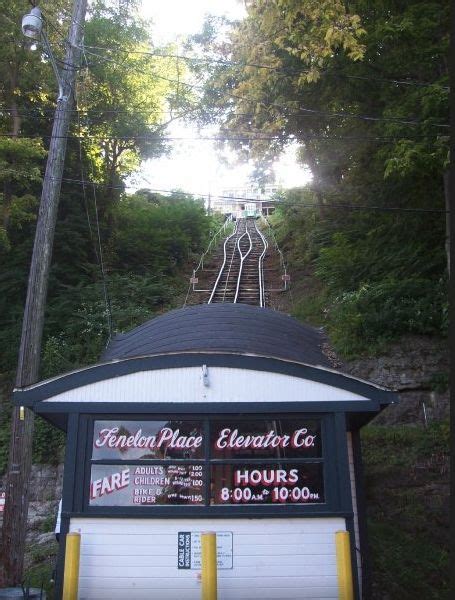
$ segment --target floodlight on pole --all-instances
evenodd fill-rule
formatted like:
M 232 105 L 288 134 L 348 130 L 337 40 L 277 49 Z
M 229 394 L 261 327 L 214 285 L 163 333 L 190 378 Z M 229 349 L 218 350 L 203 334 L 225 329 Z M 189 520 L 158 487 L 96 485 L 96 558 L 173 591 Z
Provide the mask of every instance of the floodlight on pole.
M 31 39 L 42 42 L 46 54 L 50 60 L 59 86 L 59 94 L 57 100 L 57 102 L 68 99 L 63 95 L 63 88 L 60 71 L 59 70 L 48 39 L 43 27 L 43 19 L 41 11 L 38 7 L 33 7 L 30 12 L 23 17 L 22 22 L 22 31 L 24 36 Z
M 35 39 L 39 39 L 41 35 L 43 26 L 43 22 L 41 10 L 37 7 L 33 7 L 30 12 L 23 17 L 22 22 L 22 31 L 24 35 L 29 38 Z

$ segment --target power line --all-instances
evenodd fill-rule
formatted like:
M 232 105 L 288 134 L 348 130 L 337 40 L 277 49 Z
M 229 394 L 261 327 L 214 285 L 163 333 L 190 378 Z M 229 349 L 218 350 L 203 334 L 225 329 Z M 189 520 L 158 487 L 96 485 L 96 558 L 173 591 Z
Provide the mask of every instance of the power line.
M 429 126 L 439 128 L 448 129 L 451 125 L 443 123 L 433 123 L 411 118 L 407 119 L 399 117 L 379 117 L 357 113 L 347 112 L 331 112 L 299 106 L 291 112 L 289 112 L 289 106 L 275 103 L 266 103 L 232 93 L 227 95 L 235 99 L 261 106 L 267 110 L 278 109 L 282 111 L 282 115 L 286 118 L 296 118 L 320 117 L 350 119 L 357 119 L 368 122 L 386 122 L 411 126 Z M 174 84 L 192 89 L 207 91 L 206 87 L 168 78 L 154 72 L 154 76 Z M 228 118 L 234 118 L 240 116 L 253 117 L 258 115 L 255 113 L 242 113 L 231 114 Z M 105 114 L 121 114 L 120 111 L 105 111 Z M 68 65 L 62 61 L 58 61 L 72 68 L 77 69 L 76 65 Z M 217 94 L 223 94 L 219 90 L 213 89 Z M 6 112 L 11 109 L 0 109 L 0 111 Z M 205 114 L 210 114 L 208 110 L 204 110 Z M 195 113 L 199 108 L 194 108 Z M 139 112 L 147 113 L 145 111 L 134 111 Z M 104 114 L 101 110 L 98 114 Z M 123 114 L 129 114 L 126 110 Z
M 98 248 L 94 240 L 87 200 L 85 174 L 83 162 L 81 136 L 81 124 L 80 115 L 78 111 L 79 144 L 78 142 L 80 168 L 82 183 L 84 203 L 88 224 L 90 236 L 94 249 L 96 258 L 101 272 L 103 292 L 106 309 L 106 317 L 109 335 L 106 345 L 110 342 L 113 332 L 113 321 L 110 296 L 108 290 L 105 270 L 104 265 L 103 254 L 100 231 L 98 209 L 96 193 L 96 188 L 92 184 L 92 188 L 94 203 L 95 215 L 95 219 L 97 230 L 97 234 Z M 75 98 L 76 104 L 77 107 L 77 98 Z
M 423 122 L 412 118 L 406 119 L 399 117 L 378 117 L 356 113 L 334 112 L 323 111 L 299 106 L 297 109 L 298 113 L 302 112 L 332 118 L 353 118 L 367 121 L 378 122 L 391 122 L 414 126 L 420 126 Z M 267 104 L 257 100 L 253 100 L 233 93 L 229 93 L 228 97 L 240 100 L 269 108 L 278 108 L 287 110 L 289 106 L 272 103 Z M 153 72 L 154 76 L 172 83 L 192 89 L 198 89 L 202 91 L 207 91 L 207 87 L 203 85 L 197 85 L 171 79 Z M 101 59 L 121 66 L 115 60 L 107 58 L 101 57 L 95 53 L 85 50 L 89 55 L 97 56 Z M 449 128 L 449 124 L 426 123 L 434 127 Z M 216 89 L 211 90 L 223 96 L 223 92 Z M 285 112 L 284 116 L 288 116 Z
M 87 45 L 86 48 L 111 52 L 120 52 L 128 54 L 138 54 L 161 58 L 179 59 L 188 62 L 196 62 L 208 64 L 218 64 L 224 66 L 235 66 L 262 69 L 287 73 L 291 76 L 298 75 L 309 71 L 309 69 L 291 69 L 288 67 L 277 67 L 269 65 L 239 61 L 229 61 L 225 59 L 216 59 L 204 57 L 191 57 L 184 55 L 168 53 L 164 53 L 160 51 L 150 51 L 128 50 L 121 48 L 117 48 Z M 372 77 L 370 76 L 350 75 L 343 73 L 337 73 L 336 76 L 344 77 L 348 79 L 353 79 L 375 81 L 397 85 L 424 87 L 430 87 L 434 85 L 439 85 L 435 82 L 420 82 L 412 80 L 404 80 L 400 78 Z M 72 19 L 70 14 L 62 5 L 57 4 L 58 8 Z M 450 86 L 441 86 L 442 89 L 450 91 Z M 321 69 L 322 73 L 329 69 Z
M 442 209 L 424 208 L 413 207 L 409 208 L 403 207 L 390 207 L 370 205 L 340 204 L 325 204 L 301 202 L 290 202 L 284 201 L 282 205 L 289 206 L 295 206 L 309 208 L 325 208 L 357 210 L 369 210 L 383 212 L 427 213 L 442 214 L 450 214 L 450 211 Z M 209 194 L 202 194 L 175 189 L 174 190 L 154 188 L 145 188 L 149 191 L 154 193 L 171 194 L 177 195 L 180 194 L 197 198 L 208 198 Z M 261 200 L 257 198 L 243 197 L 235 197 L 210 194 L 212 198 L 220 199 L 235 200 L 247 202 L 267 202 L 273 200 Z M 125 191 L 125 185 L 115 185 L 89 181 L 85 181 L 86 184 L 107 189 L 111 189 Z M 62 182 L 80 185 L 85 184 L 82 180 L 70 178 L 61 178 Z M 325 191 L 320 188 L 312 188 L 309 186 L 300 186 L 311 191 Z M 282 201 L 275 201 L 277 207 Z
M 158 51 L 142 51 L 126 50 L 122 48 L 113 48 L 87 45 L 86 48 L 111 52 L 119 52 L 127 54 L 136 54 L 150 56 L 155 58 L 178 59 L 187 62 L 196 62 L 206 64 L 218 64 L 222 66 L 263 69 L 287 74 L 291 77 L 297 75 L 310 72 L 310 69 L 292 69 L 288 67 L 279 67 L 268 65 L 238 61 L 233 61 L 222 59 L 217 59 L 202 57 L 190 57 L 185 55 L 165 53 Z M 378 77 L 355 75 L 350 75 L 342 73 L 336 73 L 334 75 L 342 78 L 375 81 L 399 85 L 426 87 L 430 87 L 437 84 L 428 82 L 421 82 L 399 79 L 393 79 Z M 450 86 L 441 86 L 443 89 L 450 90 Z M 329 69 L 321 69 L 323 73 Z M 91 54 L 96 56 L 95 52 Z
M 155 109 L 139 110 L 133 107 L 129 110 L 109 109 L 79 109 L 79 111 L 73 108 L 72 112 L 79 112 L 87 116 L 94 115 L 111 115 L 124 114 L 133 116 L 136 114 L 154 114 L 158 113 Z M 29 108 L 21 109 L 14 109 L 6 107 L 0 107 L 0 113 L 5 112 L 9 113 L 13 112 L 17 113 L 21 116 L 32 116 L 35 118 L 38 116 L 45 116 L 36 113 L 53 113 L 52 109 Z M 286 117 L 301 118 L 302 119 L 319 116 L 316 110 L 306 114 L 302 114 L 298 112 L 289 112 L 285 114 Z M 251 117 L 258 116 L 254 113 L 238 112 L 231 115 L 231 117 Z M 193 112 L 200 111 L 209 114 L 208 111 L 201 110 L 201 106 L 197 106 L 190 110 Z M 171 111 L 165 111 L 161 114 L 172 116 Z M 415 124 L 426 124 L 422 122 L 412 122 Z M 446 127 L 446 125 L 439 125 L 442 127 Z M 397 122 L 392 118 L 392 122 Z M 432 126 L 436 124 L 428 123 Z M 186 112 L 183 116 L 182 117 L 186 116 Z
M 449 128 L 449 124 L 427 123 L 413 119 L 406 120 L 399 117 L 377 117 L 355 113 L 333 112 L 322 111 L 303 107 L 299 107 L 298 112 L 284 113 L 284 117 L 297 116 L 301 113 L 307 113 L 307 115 L 320 116 L 331 118 L 353 118 L 373 122 L 388 122 L 413 126 L 418 126 L 422 124 L 429 125 L 432 127 Z M 266 104 L 256 100 L 252 100 L 246 97 L 230 93 L 229 97 L 237 99 L 265 107 L 266 109 L 275 108 L 288 110 L 288 106 L 274 103 Z M 168 78 L 155 73 L 153 75 L 158 78 L 180 86 L 184 86 L 191 89 L 196 89 L 206 91 L 206 87 L 202 85 L 197 85 Z M 111 62 L 120 66 L 125 66 L 113 60 L 98 55 L 86 50 L 87 47 L 83 47 L 84 52 L 106 61 Z M 254 116 L 256 113 L 239 113 L 231 115 L 235 117 L 239 114 L 246 116 Z M 151 53 L 136 51 L 125 51 L 126 52 L 144 54 L 149 54 Z M 213 90 L 220 94 L 219 90 Z
M 219 135 L 191 137 L 161 136 L 154 133 L 140 136 L 136 135 L 126 136 L 104 135 L 86 135 L 81 138 L 85 140 L 102 141 L 175 141 L 183 142 L 208 141 L 228 142 L 227 141 L 245 142 L 256 141 L 286 141 L 297 142 L 301 144 L 308 140 L 337 141 L 366 141 L 390 143 L 396 141 L 422 139 L 427 136 L 419 135 L 412 137 L 392 136 L 388 137 L 374 136 L 369 137 L 365 136 L 340 136 L 304 135 L 302 141 L 292 135 L 272 135 L 245 133 L 240 133 L 236 136 L 234 131 L 233 135 L 227 136 Z M 15 139 L 50 139 L 51 135 L 27 135 L 23 135 L 15 136 Z M 52 136 L 58 139 L 76 140 L 81 139 L 76 135 L 69 135 L 67 136 Z M 0 133 L 0 137 L 13 137 L 8 133 Z M 436 143 L 433 140 L 431 144 Z

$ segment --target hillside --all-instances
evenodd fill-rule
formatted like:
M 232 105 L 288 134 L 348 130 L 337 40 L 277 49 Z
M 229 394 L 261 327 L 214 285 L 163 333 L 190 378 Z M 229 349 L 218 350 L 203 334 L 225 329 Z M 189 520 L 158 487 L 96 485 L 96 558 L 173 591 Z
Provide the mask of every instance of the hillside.
M 323 269 L 318 271 L 319 257 L 330 250 L 326 237 L 321 236 L 324 242 L 315 242 L 325 225 L 324 219 L 311 217 L 311 212 L 285 205 L 272 218 L 278 239 L 287 253 L 292 280 L 291 294 L 280 297 L 279 308 L 301 320 L 323 328 L 329 336 L 330 343 L 324 350 L 335 368 L 397 391 L 400 403 L 389 407 L 362 430 L 361 441 L 364 466 L 365 496 L 367 510 L 372 600 L 404 600 L 419 597 L 438 599 L 449 598 L 448 558 L 449 554 L 449 416 L 450 400 L 448 387 L 449 367 L 447 339 L 441 330 L 431 326 L 432 315 L 442 314 L 444 309 L 436 304 L 431 311 L 420 311 L 420 320 L 406 321 L 405 312 L 415 315 L 419 301 L 414 293 L 402 301 L 401 320 L 398 327 L 390 312 L 397 309 L 396 302 L 387 306 L 366 300 L 356 305 L 355 322 L 351 310 L 339 311 L 333 306 L 349 293 L 350 288 L 340 283 L 341 271 L 332 271 L 331 285 L 338 285 L 338 296 L 331 295 Z M 390 262 L 384 262 L 385 278 L 391 275 Z M 383 252 L 391 253 L 392 237 Z M 298 226 L 296 221 L 305 217 L 305 226 Z M 401 255 L 408 249 L 401 245 Z

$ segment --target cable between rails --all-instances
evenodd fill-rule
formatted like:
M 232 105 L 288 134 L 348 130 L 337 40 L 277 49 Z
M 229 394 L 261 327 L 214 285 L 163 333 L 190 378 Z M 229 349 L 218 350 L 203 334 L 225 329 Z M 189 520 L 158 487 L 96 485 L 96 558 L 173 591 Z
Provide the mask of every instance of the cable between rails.
M 237 280 L 236 291 L 234 299 L 234 303 L 237 303 L 238 298 L 243 267 L 244 262 L 250 253 L 253 247 L 251 236 L 248 230 L 248 222 L 249 221 L 245 220 L 245 232 L 237 241 L 237 248 L 239 252 L 240 258 L 240 263 L 239 272 Z M 240 244 L 241 240 L 246 236 L 247 236 L 249 240 L 249 247 L 246 253 L 244 255 L 241 249 Z

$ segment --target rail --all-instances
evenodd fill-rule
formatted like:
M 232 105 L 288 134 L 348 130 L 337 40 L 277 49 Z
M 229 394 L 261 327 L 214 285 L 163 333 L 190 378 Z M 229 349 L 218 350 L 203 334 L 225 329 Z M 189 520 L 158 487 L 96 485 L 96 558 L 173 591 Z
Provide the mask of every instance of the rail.
M 261 218 L 267 226 L 273 242 L 275 249 L 278 253 L 280 258 L 280 267 L 283 272 L 281 278 L 283 282 L 283 288 L 275 289 L 271 289 L 267 291 L 274 292 L 280 292 L 288 290 L 288 281 L 290 281 L 290 278 L 287 272 L 287 266 L 284 257 L 283 253 L 279 247 L 272 227 L 266 216 L 262 215 Z
M 262 240 L 264 245 L 264 249 L 258 260 L 258 268 L 259 288 L 260 306 L 263 307 L 265 306 L 265 290 L 264 277 L 263 260 L 268 248 L 268 243 L 266 239 L 258 228 L 256 222 L 254 222 L 255 228 Z
M 223 303 L 225 300 L 232 269 L 234 262 L 235 254 L 236 256 L 237 243 L 235 242 L 233 246 L 226 279 L 224 286 L 222 299 Z M 215 283 L 214 289 L 215 295 L 217 290 L 217 283 Z M 224 268 L 223 265 L 220 271 L 222 277 Z M 239 234 L 238 229 L 237 227 L 235 232 L 238 237 Z M 244 221 L 239 221 L 238 223 L 243 222 Z
M 266 302 L 264 279 L 264 259 L 269 243 L 259 230 L 254 219 L 244 218 L 238 220 L 235 234 L 225 240 L 224 251 L 224 259 L 213 286 L 208 303 L 229 301 L 235 303 L 259 304 L 262 308 Z M 228 264 L 227 250 L 228 246 L 232 252 Z
M 256 219 L 248 218 L 236 219 L 234 231 L 225 238 L 219 258 L 221 265 L 215 270 L 211 265 L 210 270 L 210 276 L 212 283 L 203 285 L 209 289 L 204 290 L 194 288 L 199 279 L 195 276 L 199 270 L 204 268 L 204 259 L 208 254 L 221 233 L 227 229 L 230 219 L 215 234 L 193 273 L 185 302 L 185 306 L 192 286 L 194 292 L 206 292 L 208 296 L 207 304 L 228 302 L 250 304 L 265 307 L 267 303 L 267 293 L 287 291 L 289 278 L 285 261 L 270 224 L 266 218 L 262 217 L 267 229 L 261 227 Z M 283 288 L 277 289 L 266 289 L 266 272 L 265 265 L 268 249 L 273 246 L 278 252 L 280 265 L 278 272 L 284 273 L 281 277 Z
M 214 296 L 219 282 L 223 273 L 226 264 L 227 258 L 227 247 L 228 243 L 237 233 L 239 221 L 237 219 L 235 228 L 233 233 L 229 236 L 226 239 L 223 246 L 223 262 L 212 290 L 210 297 L 208 301 L 209 305 L 212 301 Z
M 208 292 L 211 290 L 199 289 L 194 288 L 197 282 L 196 274 L 200 270 L 204 270 L 204 259 L 210 252 L 215 242 L 220 235 L 226 231 L 227 227 L 232 223 L 232 216 L 230 213 L 229 215 L 220 228 L 215 233 L 210 240 L 207 248 L 201 256 L 197 267 L 193 269 L 192 276 L 190 279 L 190 287 L 192 284 L 192 292 Z
M 208 246 L 204 253 L 201 256 L 199 262 L 197 266 L 193 271 L 193 278 L 200 269 L 204 270 L 204 258 L 208 255 L 219 235 L 221 236 L 222 233 L 224 233 L 227 227 L 232 221 L 232 216 L 230 213 L 229 215 L 220 228 L 216 232 L 212 237 L 209 242 Z

